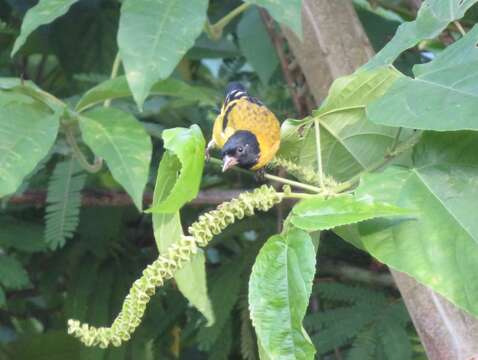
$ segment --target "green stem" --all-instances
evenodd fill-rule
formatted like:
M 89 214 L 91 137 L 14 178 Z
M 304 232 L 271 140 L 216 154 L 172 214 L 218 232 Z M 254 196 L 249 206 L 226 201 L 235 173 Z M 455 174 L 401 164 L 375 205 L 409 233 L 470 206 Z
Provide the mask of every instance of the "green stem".
M 292 186 L 316 193 L 321 193 L 321 188 L 317 187 L 292 180 L 273 175 L 268 174 L 264 174 L 264 177 L 269 180 L 274 181 Z M 250 175 L 254 175 L 254 172 L 236 167 L 231 168 L 236 172 L 244 173 Z M 222 166 L 221 160 L 213 158 L 211 158 L 210 161 L 212 164 Z
M 90 164 L 83 153 L 79 147 L 74 134 L 71 126 L 64 126 L 63 128 L 67 143 L 69 144 L 72 150 L 74 155 L 77 159 L 80 164 L 87 172 L 92 173 L 96 173 L 101 170 L 104 161 L 100 158 L 95 157 L 95 162 L 92 164 Z
M 459 21 L 454 21 L 454 24 L 458 30 L 461 34 L 463 36 L 467 35 L 466 34 L 466 32 Z
M 316 194 L 300 193 L 287 193 L 283 192 L 285 193 L 277 193 L 280 195 L 284 198 L 287 199 L 303 199 L 316 198 L 320 195 Z
M 121 64 L 121 60 L 119 50 L 113 62 L 112 69 L 110 79 L 112 79 L 116 78 Z M 104 103 L 104 107 L 109 107 L 111 104 L 111 99 L 107 99 Z
M 206 32 L 210 38 L 217 41 L 221 38 L 223 30 L 232 20 L 250 7 L 250 3 L 244 3 L 234 9 L 214 24 L 212 24 L 208 21 L 206 22 L 205 27 Z
M 390 150 L 390 153 L 393 153 L 396 149 L 399 143 L 400 135 L 401 137 L 402 127 L 399 127 L 396 134 Z
M 317 117 L 314 121 L 315 132 L 316 144 L 317 158 L 317 162 L 319 178 L 320 188 L 325 189 L 323 170 L 322 163 L 321 149 L 320 130 L 320 126 L 318 118 Z
M 391 150 L 385 154 L 384 158 L 378 161 L 374 164 L 354 176 L 347 181 L 340 184 L 333 191 L 339 193 L 349 190 L 359 182 L 361 177 L 365 174 L 373 172 L 381 168 L 386 165 L 399 155 L 407 151 L 415 146 L 421 136 L 421 133 L 418 133 L 413 136 L 408 141 L 397 146 L 395 149 Z

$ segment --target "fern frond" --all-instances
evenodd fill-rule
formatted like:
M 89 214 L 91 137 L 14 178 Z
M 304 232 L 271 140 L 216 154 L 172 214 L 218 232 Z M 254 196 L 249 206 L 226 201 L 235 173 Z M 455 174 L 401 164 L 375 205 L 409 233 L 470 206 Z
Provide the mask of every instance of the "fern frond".
M 352 345 L 352 349 L 348 352 L 347 360 L 372 360 L 376 359 L 375 355 L 377 347 L 377 339 L 378 335 L 375 327 L 370 327 L 365 329 L 357 336 Z
M 320 354 L 324 354 L 348 343 L 355 337 L 371 322 L 377 309 L 361 302 L 360 304 L 349 307 L 333 309 L 320 313 L 318 323 L 319 329 L 318 336 L 314 336 L 313 339 Z
M 64 245 L 67 238 L 71 238 L 74 234 L 79 222 L 79 215 L 81 203 L 81 191 L 85 183 L 86 178 L 86 174 L 82 173 L 80 166 L 75 159 L 71 158 L 57 164 L 50 178 L 48 188 L 46 214 L 45 216 L 46 222 L 45 239 L 50 248 L 55 249 Z
M 372 303 L 377 306 L 382 305 L 386 303 L 386 298 L 383 293 L 378 292 L 364 287 L 346 285 L 334 282 L 333 283 L 323 282 L 318 285 L 318 293 L 321 299 L 352 304 L 359 302 L 365 302 Z

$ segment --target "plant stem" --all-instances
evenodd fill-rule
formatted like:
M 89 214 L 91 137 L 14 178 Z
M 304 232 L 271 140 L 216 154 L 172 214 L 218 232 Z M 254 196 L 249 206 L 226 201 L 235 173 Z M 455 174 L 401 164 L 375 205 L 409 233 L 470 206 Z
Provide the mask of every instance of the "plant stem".
M 390 150 L 390 153 L 394 152 L 396 149 L 399 143 L 399 140 L 401 135 L 402 129 L 402 127 L 399 127 L 396 134 Z
M 421 136 L 421 133 L 418 133 L 413 136 L 406 142 L 396 146 L 396 148 L 387 152 L 384 157 L 384 158 L 378 161 L 374 164 L 354 176 L 347 181 L 340 184 L 333 191 L 339 193 L 346 191 L 350 189 L 359 182 L 360 178 L 365 174 L 370 173 L 377 170 L 381 168 L 387 164 L 399 155 L 412 148 L 417 144 L 418 140 Z
M 116 78 L 117 74 L 118 74 L 119 68 L 121 64 L 121 60 L 119 52 L 119 50 L 113 62 L 112 69 L 110 79 L 112 79 Z M 104 107 L 109 107 L 111 104 L 111 99 L 107 99 L 104 103 Z
M 211 24 L 208 20 L 205 25 L 205 30 L 209 37 L 213 40 L 218 40 L 221 38 L 223 30 L 232 20 L 250 7 L 250 3 L 244 3 L 239 6 L 235 8 L 214 24 Z
M 461 34 L 463 36 L 467 35 L 466 34 L 466 32 L 459 21 L 454 21 L 454 24 L 458 30 Z
M 67 143 L 69 144 L 72 149 L 74 155 L 77 159 L 80 164 L 87 172 L 92 173 L 97 173 L 102 168 L 103 160 L 100 158 L 95 157 L 95 162 L 92 164 L 90 164 L 83 153 L 79 147 L 74 134 L 71 126 L 65 126 L 63 127 Z
M 274 181 L 292 186 L 298 188 L 316 193 L 320 193 L 322 190 L 318 187 L 306 184 L 296 181 L 273 175 L 268 174 L 264 174 L 264 177 L 269 180 Z M 231 168 L 236 172 L 244 173 L 250 175 L 254 175 L 254 172 L 236 167 Z M 212 164 L 222 166 L 221 160 L 215 158 L 211 158 L 210 161 Z
M 283 199 L 303 199 L 316 198 L 321 195 L 316 194 L 302 193 L 277 193 L 285 198 Z
M 316 140 L 317 162 L 318 171 L 320 187 L 325 190 L 325 188 L 322 163 L 321 148 L 320 131 L 320 126 L 318 118 L 316 118 L 315 120 L 314 118 L 315 136 Z

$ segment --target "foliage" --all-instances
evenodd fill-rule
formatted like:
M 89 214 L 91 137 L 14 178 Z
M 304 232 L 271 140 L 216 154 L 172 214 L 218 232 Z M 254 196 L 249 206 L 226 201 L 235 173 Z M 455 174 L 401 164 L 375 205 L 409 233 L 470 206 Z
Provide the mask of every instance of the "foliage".
M 45 217 L 46 221 L 45 236 L 45 241 L 53 249 L 64 245 L 67 238 L 72 238 L 79 222 L 79 214 L 81 203 L 81 189 L 83 188 L 86 177 L 81 168 L 75 159 L 71 158 L 61 163 L 57 163 L 55 169 L 50 178 L 48 189 L 46 213 Z
M 473 205 L 478 201 L 478 166 L 476 156 L 476 85 L 477 30 L 474 0 L 425 0 L 415 17 L 401 1 L 354 2 L 371 40 L 380 51 L 369 63 L 354 73 L 334 80 L 326 99 L 305 118 L 283 120 L 280 152 L 270 167 L 283 169 L 264 178 L 286 185 L 282 189 L 256 183 L 236 171 L 218 176 L 215 161 L 205 165 L 204 148 L 226 83 L 240 80 L 282 119 L 296 117 L 287 87 L 299 85 L 295 94 L 308 104 L 308 93 L 294 64 L 283 63 L 295 53 L 280 36 L 280 27 L 288 27 L 302 39 L 301 0 L 190 1 L 182 0 L 91 0 L 87 2 L 60 0 L 20 1 L 0 0 L 0 193 L 3 205 L 0 223 L 0 353 L 7 358 L 137 359 L 176 358 L 314 359 L 315 353 L 326 360 L 333 350 L 349 359 L 413 359 L 411 340 L 415 336 L 403 304 L 394 290 L 320 282 L 315 290 L 316 269 L 321 270 L 328 259 L 350 262 L 373 276 L 382 269 L 370 256 L 416 279 L 478 318 L 476 281 L 478 229 Z M 260 12 L 268 11 L 278 26 L 265 29 Z M 407 62 L 406 54 L 432 59 L 426 65 Z M 236 186 L 241 192 L 231 200 L 222 196 Z M 222 199 L 190 204 L 206 194 Z M 127 197 L 135 206 L 120 206 Z M 461 35 L 460 20 L 469 33 Z M 390 41 L 386 36 L 398 27 Z
M 307 315 L 304 320 L 304 325 L 310 332 L 320 354 L 326 354 L 331 352 L 335 349 L 343 349 L 347 354 L 346 359 L 401 359 L 406 360 L 412 358 L 412 351 L 411 342 L 407 333 L 407 328 L 410 320 L 402 302 L 388 299 L 384 293 L 365 288 L 335 283 L 324 283 L 319 284 L 313 293 L 317 294 L 323 305 L 321 311 Z

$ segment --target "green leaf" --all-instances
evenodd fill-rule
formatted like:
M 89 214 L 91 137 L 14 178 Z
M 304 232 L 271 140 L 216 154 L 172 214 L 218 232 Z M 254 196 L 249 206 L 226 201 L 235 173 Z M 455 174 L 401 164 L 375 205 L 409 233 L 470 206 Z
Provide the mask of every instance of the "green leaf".
M 249 303 L 252 321 L 264 352 L 272 359 L 313 359 L 315 350 L 309 338 L 302 325 L 302 320 L 305 314 L 312 286 L 312 282 L 315 272 L 315 251 L 310 237 L 305 231 L 293 228 L 288 233 L 281 235 L 276 235 L 269 238 L 261 250 L 253 267 L 249 284 Z
M 64 245 L 67 238 L 72 238 L 79 222 L 79 216 L 81 204 L 81 191 L 85 183 L 86 177 L 77 161 L 73 157 L 68 160 L 57 163 L 56 167 L 51 176 L 48 188 L 46 213 L 45 217 L 46 221 L 45 238 L 51 249 L 55 249 Z
M 393 205 L 381 202 L 374 202 L 370 197 L 358 198 L 352 195 L 346 195 L 326 199 L 319 197 L 312 199 L 303 200 L 293 208 L 292 213 L 291 222 L 296 226 L 306 231 L 328 230 L 335 227 L 359 222 L 373 218 L 406 215 L 410 215 L 410 211 L 401 208 Z
M 276 21 L 282 24 L 288 26 L 301 40 L 303 35 L 302 28 L 302 0 L 245 0 L 245 2 L 257 5 L 265 8 Z
M 203 251 L 199 250 L 188 263 L 184 264 L 182 268 L 176 273 L 174 277 L 180 291 L 205 317 L 210 325 L 214 322 L 214 315 L 208 295 L 207 289 L 205 263 L 205 257 Z M 152 217 L 155 240 L 160 253 L 165 253 L 171 245 L 180 241 L 183 235 L 179 212 L 177 211 L 173 213 L 153 213 Z M 155 207 L 166 197 L 176 182 L 177 174 L 176 168 L 177 158 L 171 152 L 166 152 L 159 166 L 152 207 Z
M 35 252 L 45 250 L 46 246 L 42 234 L 44 230 L 42 226 L 35 224 L 31 222 L 23 221 L 14 218 L 6 217 L 0 217 L 0 246 L 6 248 L 11 248 L 26 252 Z
M 384 201 L 415 210 L 417 219 L 413 221 L 374 220 L 356 225 L 359 237 L 345 238 L 392 268 L 406 273 L 439 293 L 462 309 L 478 317 L 478 285 L 474 279 L 478 269 L 478 224 L 476 217 L 475 205 L 478 201 L 478 159 L 476 155 L 476 145 L 478 141 L 478 134 L 468 132 L 455 132 L 446 134 L 434 133 L 426 134 L 414 154 L 415 167 L 411 169 L 395 168 L 387 169 L 384 173 L 365 176 L 357 191 L 359 195 L 371 196 L 377 201 Z
M 153 85 L 150 92 L 151 95 L 157 95 L 172 96 L 191 101 L 196 101 L 203 104 L 216 106 L 216 94 L 208 88 L 188 85 L 187 83 L 173 78 L 169 78 L 158 82 Z M 85 93 L 76 106 L 76 110 L 81 112 L 90 107 L 103 102 L 108 99 L 114 99 L 131 96 L 132 95 L 125 76 L 120 76 L 113 79 L 106 80 Z
M 29 35 L 40 26 L 50 23 L 57 18 L 65 14 L 68 10 L 77 0 L 40 0 L 37 5 L 31 8 L 26 14 L 21 27 L 21 32 L 14 44 L 11 54 L 12 58 L 15 54 L 24 43 Z
M 118 109 L 101 107 L 90 111 L 81 116 L 79 123 L 84 141 L 98 157 L 104 158 L 113 176 L 125 189 L 132 198 L 137 208 L 142 210 L 142 194 L 147 181 L 152 150 L 152 143 L 143 126 L 131 115 Z
M 15 192 L 21 184 L 23 178 L 30 173 L 41 159 L 47 155 L 56 138 L 59 125 L 59 113 L 52 114 L 44 105 L 24 95 L 8 92 L 0 91 L 0 198 L 4 196 Z
M 204 164 L 204 157 L 205 141 L 200 128 L 196 125 L 192 125 L 189 129 L 185 128 L 174 128 L 163 131 L 162 135 L 164 142 L 164 146 L 168 151 L 163 160 L 165 162 L 164 167 L 168 172 L 176 174 L 179 172 L 179 176 L 176 176 L 176 181 L 169 191 L 155 204 L 147 211 L 155 213 L 157 212 L 164 213 L 173 213 L 177 211 L 186 203 L 195 198 L 199 190 Z
M 201 34 L 206 18 L 206 13 L 208 5 L 208 0 L 127 0 L 122 4 L 118 38 L 119 50 L 124 66 L 127 79 L 137 105 L 141 108 L 153 84 L 159 80 L 167 78 L 172 72 L 187 50 L 193 46 L 195 39 Z
M 69 335 L 63 329 L 56 331 L 49 331 L 43 334 L 25 337 L 15 341 L 11 342 L 6 345 L 6 352 L 11 356 L 7 359 L 24 360 L 28 360 L 32 359 L 39 360 L 62 360 L 66 359 L 71 360 L 80 360 L 80 350 L 82 346 L 76 339 Z
M 240 47 L 247 60 L 257 73 L 263 84 L 267 84 L 280 63 L 279 62 L 275 48 L 272 44 L 263 22 L 257 9 L 253 8 L 242 16 L 241 20 L 238 25 L 237 32 Z
M 402 52 L 416 45 L 420 40 L 433 38 L 439 35 L 446 27 L 451 22 L 464 16 L 465 12 L 478 0 L 425 0 L 420 8 L 415 21 L 403 23 L 398 29 L 395 35 L 389 43 L 362 68 L 369 69 L 392 63 Z
M 437 56 L 435 60 L 427 64 L 414 68 L 418 76 L 414 79 L 404 76 L 398 79 L 384 96 L 371 103 L 366 110 L 371 121 L 382 125 L 441 131 L 448 131 L 468 129 L 478 130 L 478 122 L 475 117 L 478 112 L 478 89 L 476 85 L 478 78 L 478 49 L 476 45 L 478 41 L 478 25 L 472 30 Z
M 31 284 L 27 273 L 20 262 L 14 257 L 3 254 L 0 257 L 0 283 L 6 288 L 15 290 L 24 288 Z
M 17 93 L 25 95 L 39 101 L 49 107 L 53 112 L 57 112 L 62 113 L 66 109 L 66 105 L 58 99 L 49 93 L 39 88 L 36 84 L 31 81 L 23 80 L 19 78 L 10 78 L 0 77 L 0 89 L 8 90 L 13 93 Z
M 347 179 L 382 159 L 383 155 L 393 142 L 397 130 L 389 127 L 376 125 L 367 120 L 365 110 L 367 104 L 383 95 L 401 74 L 390 66 L 372 71 L 365 71 L 357 72 L 349 76 L 337 79 L 333 84 L 325 101 L 318 111 L 314 112 L 313 117 L 307 118 L 301 121 L 285 121 L 282 126 L 281 145 L 279 156 L 295 161 L 306 167 L 316 166 L 316 156 L 315 133 L 313 126 L 314 117 L 318 118 L 321 128 L 321 140 L 323 165 L 325 173 L 340 181 Z M 403 133 L 403 138 L 409 135 Z

